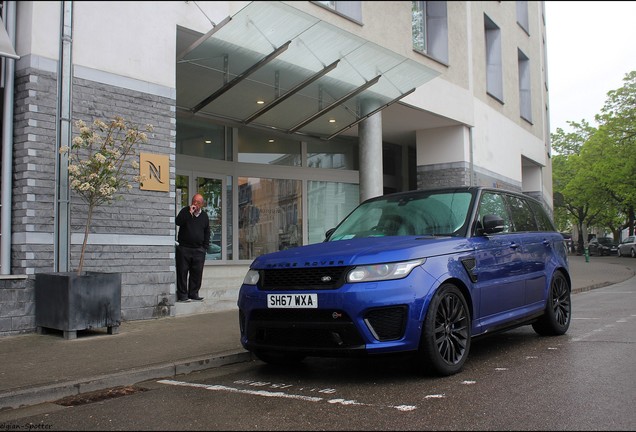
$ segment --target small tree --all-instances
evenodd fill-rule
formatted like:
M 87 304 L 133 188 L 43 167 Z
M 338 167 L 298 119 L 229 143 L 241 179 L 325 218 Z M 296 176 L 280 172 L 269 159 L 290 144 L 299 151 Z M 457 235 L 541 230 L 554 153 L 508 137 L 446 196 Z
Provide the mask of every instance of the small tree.
M 144 180 L 140 175 L 128 175 L 125 166 L 127 160 L 135 157 L 137 144 L 148 140 L 146 133 L 138 131 L 138 127 L 118 115 L 107 123 L 96 119 L 90 127 L 81 120 L 74 122 L 80 133 L 73 139 L 71 147 L 64 146 L 60 148 L 60 153 L 67 154 L 69 159 L 68 172 L 71 187 L 88 206 L 87 211 L 84 236 L 77 273 L 81 274 L 84 263 L 84 258 L 94 210 L 100 205 L 111 202 L 117 198 L 121 198 L 120 192 L 125 189 L 132 189 L 131 182 L 139 182 Z M 138 170 L 140 166 L 134 158 L 131 162 L 131 168 Z M 146 125 L 145 130 L 150 133 L 153 129 L 153 125 Z

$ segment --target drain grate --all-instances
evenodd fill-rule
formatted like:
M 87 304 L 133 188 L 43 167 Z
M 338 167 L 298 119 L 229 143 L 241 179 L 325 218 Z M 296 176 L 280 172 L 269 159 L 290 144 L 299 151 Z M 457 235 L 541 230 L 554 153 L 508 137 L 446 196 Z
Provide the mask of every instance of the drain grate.
M 66 397 L 54 402 L 55 404 L 69 407 L 74 406 L 78 406 L 110 399 L 133 394 L 140 392 L 147 391 L 147 389 L 134 386 L 123 386 L 90 392 Z

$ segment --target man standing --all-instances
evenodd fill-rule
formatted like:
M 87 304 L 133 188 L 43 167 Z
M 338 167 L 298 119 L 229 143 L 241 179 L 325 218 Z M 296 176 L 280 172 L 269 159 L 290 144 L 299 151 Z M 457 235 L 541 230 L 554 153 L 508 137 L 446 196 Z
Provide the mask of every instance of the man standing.
M 198 296 L 201 285 L 206 253 L 210 243 L 210 225 L 207 213 L 201 210 L 204 204 L 203 195 L 195 194 L 192 198 L 191 205 L 181 209 L 175 220 L 176 225 L 179 226 L 178 239 L 178 245 L 176 249 L 177 295 L 177 302 L 202 301 L 203 297 Z

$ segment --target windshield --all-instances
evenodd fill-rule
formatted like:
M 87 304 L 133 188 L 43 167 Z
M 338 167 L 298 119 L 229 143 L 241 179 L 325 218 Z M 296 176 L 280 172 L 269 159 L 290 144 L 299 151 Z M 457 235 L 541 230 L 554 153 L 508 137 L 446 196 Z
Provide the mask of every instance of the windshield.
M 330 241 L 369 237 L 421 235 L 452 236 L 465 236 L 472 196 L 470 192 L 463 191 L 459 192 L 449 191 L 429 193 L 423 192 L 384 197 L 363 203 L 352 212 L 336 229 L 330 237 Z
M 599 237 L 598 242 L 603 245 L 610 246 L 614 244 L 614 242 L 612 239 L 608 238 L 600 238 Z

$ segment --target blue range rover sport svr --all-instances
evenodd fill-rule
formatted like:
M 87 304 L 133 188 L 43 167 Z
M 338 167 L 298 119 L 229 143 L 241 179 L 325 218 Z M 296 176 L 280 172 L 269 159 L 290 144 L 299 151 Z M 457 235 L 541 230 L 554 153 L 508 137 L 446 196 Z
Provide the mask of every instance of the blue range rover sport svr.
M 412 352 L 415 365 L 425 371 L 440 375 L 451 375 L 461 370 L 469 354 L 472 338 L 523 325 L 531 325 L 539 335 L 563 335 L 571 322 L 570 279 L 564 240 L 539 202 L 523 194 L 480 187 L 460 187 L 449 189 L 411 191 L 377 197 L 363 202 L 336 227 L 328 231 L 324 242 L 262 255 L 253 261 L 241 287 L 238 302 L 242 345 L 264 362 L 284 364 L 300 361 L 308 356 L 332 356 Z

